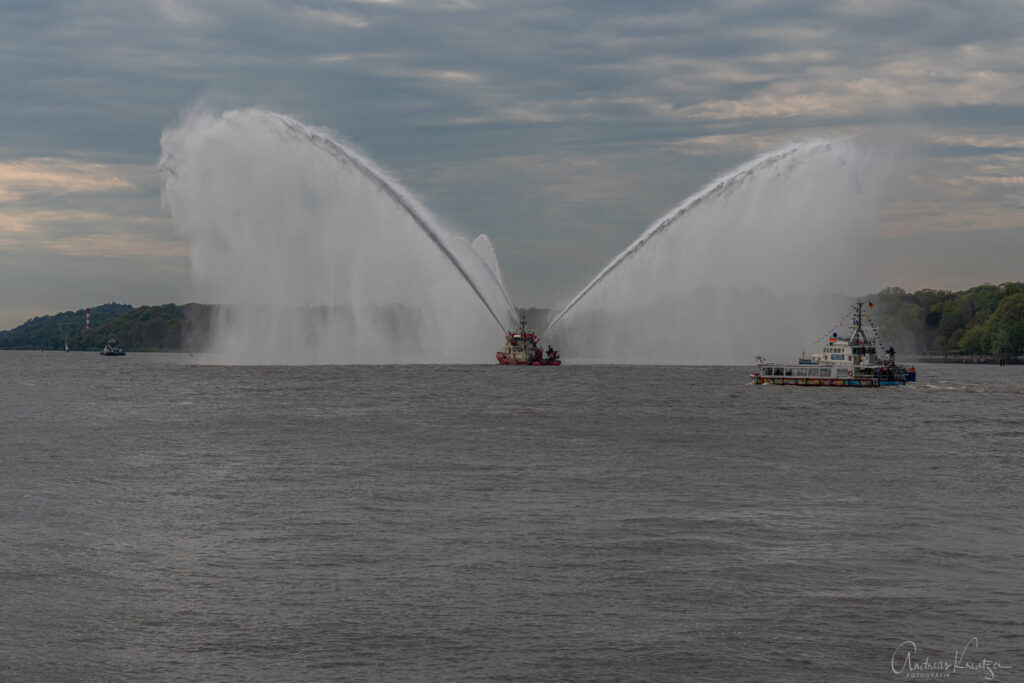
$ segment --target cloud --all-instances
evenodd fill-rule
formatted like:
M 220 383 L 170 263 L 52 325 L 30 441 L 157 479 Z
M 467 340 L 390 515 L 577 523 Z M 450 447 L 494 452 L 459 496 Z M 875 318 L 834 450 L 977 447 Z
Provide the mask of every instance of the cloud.
M 420 73 L 424 77 L 444 81 L 462 83 L 476 83 L 481 80 L 480 76 L 466 71 L 446 70 L 436 70 L 434 71 L 427 71 Z
M 31 238 L 44 231 L 45 227 L 60 224 L 72 225 L 93 224 L 107 221 L 111 218 L 108 214 L 78 210 L 18 210 L 9 208 L 0 215 L 0 233 L 12 237 Z
M 102 234 L 137 235 L 179 247 L 160 208 L 154 170 L 160 131 L 193 102 L 211 92 L 228 93 L 232 106 L 263 106 L 339 131 L 422 192 L 424 201 L 473 233 L 486 229 L 496 246 L 551 243 L 571 254 L 573 240 L 589 222 L 601 227 L 581 249 L 600 262 L 658 211 L 670 207 L 716 174 L 780 143 L 809 135 L 874 134 L 902 124 L 900 135 L 921 139 L 886 218 L 888 234 L 918 233 L 932 225 L 948 231 L 1009 227 L 1021 216 L 1021 151 L 1024 147 L 1024 13 L 1019 2 L 988 2 L 983 10 L 952 0 L 728 1 L 618 3 L 575 0 L 492 0 L 486 3 L 451 0 L 153 0 L 109 0 L 98 13 L 92 3 L 32 3 L 21 0 L 0 7 L 0 93 L 0 249 L 32 239 L 68 259 L 103 244 Z M 546 292 L 553 277 L 528 259 L 552 254 L 540 247 L 505 272 L 529 297 Z M 592 264 L 574 255 L 557 279 L 586 278 Z M 544 231 L 523 235 L 523 224 Z
M 136 190 L 132 183 L 122 179 L 100 164 L 83 162 L 67 159 L 43 158 L 29 158 L 16 160 L 0 161 L 0 202 L 14 202 L 33 195 L 48 195 L 55 196 L 70 193 L 85 193 L 108 192 L 114 190 Z
M 156 9 L 161 16 L 174 23 L 187 26 L 196 24 L 200 22 L 204 19 L 204 14 L 198 10 L 193 6 L 189 6 L 178 0 L 157 0 Z
M 935 144 L 950 147 L 966 147 L 984 149 L 1003 149 L 1007 150 L 1018 149 L 1024 149 L 1024 135 L 1016 134 L 981 133 L 965 133 L 953 134 L 944 132 L 934 135 L 931 139 Z
M 117 258 L 135 258 L 166 259 L 170 257 L 176 257 L 183 260 L 188 257 L 188 246 L 181 242 L 174 243 L 148 235 L 128 234 L 111 235 L 86 235 L 67 237 L 58 240 L 52 239 L 39 241 L 39 246 L 57 253 L 69 256 L 97 256 Z
M 72 159 L 50 158 L 32 158 L 0 162 L 0 238 L 6 248 L 29 246 L 66 255 L 105 254 L 123 256 L 174 256 L 182 251 L 184 244 L 170 232 L 169 222 L 155 202 L 158 177 L 153 168 L 87 163 Z
M 296 10 L 297 15 L 305 19 L 314 22 L 344 27 L 362 29 L 370 25 L 365 19 L 357 16 L 346 13 L 304 7 Z

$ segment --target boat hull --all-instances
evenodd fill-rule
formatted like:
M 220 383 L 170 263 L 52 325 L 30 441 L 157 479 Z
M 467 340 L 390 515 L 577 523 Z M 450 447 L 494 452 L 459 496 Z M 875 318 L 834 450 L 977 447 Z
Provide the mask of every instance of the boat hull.
M 520 365 L 543 366 L 561 366 L 561 360 L 551 360 L 543 359 L 539 361 L 523 361 L 517 360 L 511 357 L 507 357 L 501 352 L 497 352 L 496 357 L 500 365 Z
M 751 375 L 756 384 L 770 384 L 792 386 L 817 386 L 870 388 L 884 386 L 900 386 L 906 384 L 906 380 L 896 379 L 862 378 L 828 378 L 782 377 L 766 377 Z

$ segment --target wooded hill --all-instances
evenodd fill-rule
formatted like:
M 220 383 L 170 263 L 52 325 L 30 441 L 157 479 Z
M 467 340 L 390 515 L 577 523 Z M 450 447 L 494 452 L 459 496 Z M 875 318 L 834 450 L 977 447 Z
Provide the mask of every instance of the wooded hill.
M 208 341 L 212 306 L 203 304 L 149 306 L 133 307 L 127 304 L 110 303 L 92 307 L 89 332 L 85 330 L 85 309 L 34 318 L 11 330 L 0 332 L 0 349 L 30 349 L 63 350 L 66 339 L 70 350 L 101 350 L 109 337 L 114 336 L 126 351 L 187 351 L 201 348 Z
M 924 289 L 911 293 L 893 286 L 863 298 L 873 303 L 871 314 L 885 343 L 895 345 L 900 354 L 989 356 L 1003 358 L 1024 354 L 1024 283 L 1005 283 L 998 285 L 987 284 L 958 292 Z M 132 307 L 126 304 L 111 303 L 91 308 L 91 329 L 85 333 L 85 309 L 34 318 L 11 330 L 0 332 L 0 349 L 64 349 L 65 338 L 72 350 L 100 350 L 110 336 L 115 336 L 126 351 L 187 351 L 203 349 L 209 339 L 213 305 L 195 304 Z M 550 312 L 543 309 L 524 309 L 535 324 L 549 316 Z
M 894 343 L 902 353 L 916 353 L 924 355 L 986 355 L 1001 359 L 1024 353 L 1024 283 L 1004 283 L 999 285 L 986 284 L 959 292 L 925 289 L 910 293 L 896 287 L 887 288 L 866 298 L 874 303 L 872 314 L 885 343 Z

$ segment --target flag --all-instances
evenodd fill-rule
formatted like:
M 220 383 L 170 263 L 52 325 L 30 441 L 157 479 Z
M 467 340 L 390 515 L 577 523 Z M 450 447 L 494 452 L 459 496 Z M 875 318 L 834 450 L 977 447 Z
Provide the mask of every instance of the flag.
M 869 308 L 872 308 L 873 307 L 873 303 L 869 301 L 868 304 Z

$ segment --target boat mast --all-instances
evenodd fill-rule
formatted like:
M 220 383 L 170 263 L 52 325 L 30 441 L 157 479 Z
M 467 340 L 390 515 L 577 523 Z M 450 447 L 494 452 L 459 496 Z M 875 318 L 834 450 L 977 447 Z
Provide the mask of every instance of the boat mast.
M 856 302 L 855 315 L 854 314 L 855 325 L 855 329 L 853 337 L 853 341 L 863 345 L 866 341 L 866 336 L 863 331 L 862 326 L 863 306 L 863 302 Z
M 860 363 L 866 354 L 867 348 L 867 338 L 862 328 L 863 306 L 863 302 L 859 301 L 855 303 L 854 318 L 855 328 L 850 343 L 854 358 L 854 363 Z
M 526 340 L 526 316 L 524 312 L 520 317 L 520 334 L 522 346 L 523 355 L 523 359 L 527 359 L 526 351 L 527 347 Z

